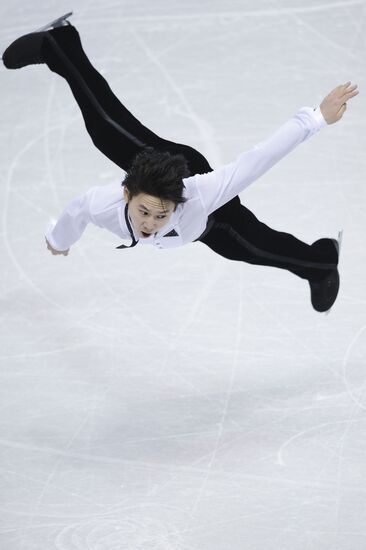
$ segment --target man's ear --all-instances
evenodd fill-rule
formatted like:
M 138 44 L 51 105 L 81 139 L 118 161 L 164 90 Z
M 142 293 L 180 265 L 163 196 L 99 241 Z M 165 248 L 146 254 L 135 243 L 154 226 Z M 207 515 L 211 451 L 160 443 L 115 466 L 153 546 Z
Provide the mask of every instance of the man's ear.
M 128 190 L 125 185 L 123 188 L 123 193 L 125 202 L 128 203 L 129 201 L 129 197 L 130 199 Z

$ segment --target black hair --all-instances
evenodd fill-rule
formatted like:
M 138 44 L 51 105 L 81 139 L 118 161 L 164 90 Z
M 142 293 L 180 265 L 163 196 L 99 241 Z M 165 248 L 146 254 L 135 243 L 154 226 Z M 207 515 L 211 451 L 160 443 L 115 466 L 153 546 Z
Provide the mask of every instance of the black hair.
M 187 200 L 183 195 L 184 184 L 182 179 L 190 176 L 187 162 L 184 156 L 180 154 L 174 154 L 164 151 L 157 151 L 151 147 L 147 147 L 141 152 L 137 154 L 127 172 L 124 180 L 122 183 L 128 191 L 130 198 L 141 193 L 145 193 L 157 197 L 162 200 L 169 200 L 173 202 L 177 205 L 183 203 Z

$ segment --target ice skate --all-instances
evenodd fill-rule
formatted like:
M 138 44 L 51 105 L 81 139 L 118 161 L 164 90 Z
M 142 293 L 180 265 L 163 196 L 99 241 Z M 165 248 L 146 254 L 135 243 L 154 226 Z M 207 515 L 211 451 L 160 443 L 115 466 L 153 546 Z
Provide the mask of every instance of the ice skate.
M 338 294 L 340 282 L 338 268 L 336 267 L 334 269 L 329 272 L 324 278 L 318 281 L 309 281 L 311 293 L 311 302 L 314 309 L 319 312 L 323 312 L 328 314 L 336 299 Z M 325 246 L 327 240 L 329 247 L 331 243 L 334 247 L 335 259 L 335 264 L 338 265 L 341 243 L 343 231 L 339 231 L 338 240 L 334 239 L 321 239 L 315 242 L 312 246 Z
M 336 242 L 337 244 L 338 256 L 338 260 L 339 262 L 340 254 L 341 250 L 343 233 L 343 229 L 341 230 L 340 230 L 338 234 L 338 238 Z M 330 312 L 332 308 L 330 307 L 326 312 L 325 310 L 325 315 L 328 315 Z
M 42 46 L 43 40 L 46 35 L 47 31 L 54 29 L 58 27 L 70 25 L 68 18 L 73 14 L 70 12 L 54 20 L 33 32 L 20 37 L 10 44 L 3 54 L 2 59 L 6 68 L 11 69 L 17 69 L 28 65 L 45 63 L 42 54 Z

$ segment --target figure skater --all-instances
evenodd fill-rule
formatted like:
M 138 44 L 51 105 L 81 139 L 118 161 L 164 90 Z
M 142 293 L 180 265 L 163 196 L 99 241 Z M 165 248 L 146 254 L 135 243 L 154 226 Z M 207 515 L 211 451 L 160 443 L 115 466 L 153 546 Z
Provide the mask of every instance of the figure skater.
M 3 54 L 3 64 L 11 70 L 34 64 L 44 64 L 67 81 L 80 108 L 88 132 L 95 146 L 126 173 L 123 181 L 93 187 L 69 203 L 56 223 L 48 227 L 45 235 L 48 250 L 55 255 L 68 255 L 70 247 L 80 238 L 89 222 L 106 229 L 123 239 L 131 239 L 131 246 L 121 245 L 116 248 L 130 248 L 138 244 L 149 244 L 159 248 L 175 247 L 198 241 L 227 259 L 286 269 L 309 283 L 311 302 L 314 309 L 320 312 L 328 311 L 336 299 L 339 288 L 339 275 L 338 270 L 339 244 L 336 239 L 322 238 L 309 245 L 289 234 L 276 231 L 258 220 L 240 201 L 238 194 L 296 147 L 328 124 L 332 124 L 341 119 L 346 109 L 348 100 L 358 94 L 357 86 L 348 82 L 338 86 L 327 95 L 318 107 L 303 107 L 289 120 L 267 139 L 242 154 L 233 162 L 213 170 L 203 155 L 192 147 L 163 139 L 141 124 L 116 97 L 105 80 L 92 65 L 83 50 L 78 31 L 69 22 L 70 12 L 35 32 L 21 36 L 10 45 Z

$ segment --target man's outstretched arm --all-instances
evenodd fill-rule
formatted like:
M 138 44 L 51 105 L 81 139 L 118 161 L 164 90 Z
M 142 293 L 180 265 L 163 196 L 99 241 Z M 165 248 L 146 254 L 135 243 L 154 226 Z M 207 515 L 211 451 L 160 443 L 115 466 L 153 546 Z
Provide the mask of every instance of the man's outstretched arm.
M 358 94 L 357 85 L 351 86 L 350 81 L 337 87 L 326 96 L 318 108 L 304 107 L 294 116 L 284 124 L 267 139 L 259 143 L 253 148 L 239 155 L 235 161 L 206 174 L 194 176 L 202 202 L 208 214 L 219 208 L 241 192 L 304 141 L 308 139 L 323 127 L 338 121 L 344 115 L 347 101 Z
M 51 224 L 47 230 L 45 236 L 47 247 L 53 255 L 62 255 L 67 256 L 70 248 L 81 236 L 90 220 L 89 205 L 89 192 L 88 192 L 74 199 L 68 204 L 55 224 Z

